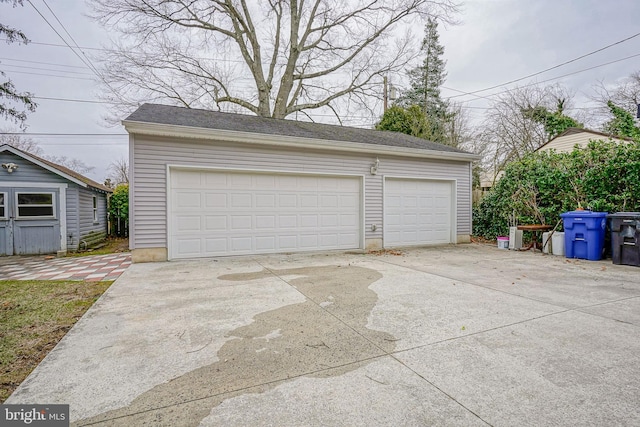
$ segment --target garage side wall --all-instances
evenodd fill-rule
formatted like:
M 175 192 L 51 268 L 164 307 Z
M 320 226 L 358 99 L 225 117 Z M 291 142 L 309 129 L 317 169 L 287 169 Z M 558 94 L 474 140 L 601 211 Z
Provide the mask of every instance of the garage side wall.
M 181 139 L 140 135 L 132 135 L 132 196 L 133 204 L 131 210 L 133 230 L 130 245 L 136 262 L 167 260 L 167 210 L 166 183 L 167 165 L 281 172 L 365 175 L 365 244 L 369 247 L 381 247 L 383 235 L 383 176 L 446 179 L 456 180 L 457 229 L 458 241 L 465 241 L 471 233 L 471 207 L 470 162 L 462 162 L 386 156 L 362 153 L 350 153 L 272 148 L 246 144 L 215 142 L 193 139 Z M 377 157 L 380 161 L 377 175 L 371 175 L 370 170 Z

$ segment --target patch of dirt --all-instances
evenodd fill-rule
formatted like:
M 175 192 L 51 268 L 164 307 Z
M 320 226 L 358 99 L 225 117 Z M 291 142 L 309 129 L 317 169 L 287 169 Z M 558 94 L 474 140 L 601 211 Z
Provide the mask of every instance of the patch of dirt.
M 369 254 L 378 256 L 387 255 L 399 256 L 403 256 L 405 255 L 403 251 L 399 250 L 389 249 L 383 249 L 379 250 L 373 250 L 366 252 Z

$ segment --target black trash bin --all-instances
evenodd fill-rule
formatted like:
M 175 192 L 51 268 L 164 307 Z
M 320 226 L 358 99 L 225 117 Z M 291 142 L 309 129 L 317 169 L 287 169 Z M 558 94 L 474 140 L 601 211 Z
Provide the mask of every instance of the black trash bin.
M 640 266 L 640 212 L 620 212 L 606 216 L 611 220 L 611 236 L 612 258 L 614 264 L 623 264 L 627 265 Z

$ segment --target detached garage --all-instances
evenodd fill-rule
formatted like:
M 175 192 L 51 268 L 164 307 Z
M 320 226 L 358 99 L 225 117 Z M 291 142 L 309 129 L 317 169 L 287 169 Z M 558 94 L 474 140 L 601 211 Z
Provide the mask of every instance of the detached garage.
M 457 149 L 396 133 L 149 104 L 144 104 L 123 122 L 130 135 L 130 243 L 134 262 L 235 255 L 346 249 L 370 249 L 468 242 L 471 232 L 471 162 L 476 156 Z

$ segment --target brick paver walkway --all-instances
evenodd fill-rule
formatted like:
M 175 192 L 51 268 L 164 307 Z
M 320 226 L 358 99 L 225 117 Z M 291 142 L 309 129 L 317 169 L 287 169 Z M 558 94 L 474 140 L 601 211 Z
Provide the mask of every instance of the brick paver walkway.
M 58 258 L 47 259 L 42 257 L 9 257 L 4 259 L 0 258 L 0 280 L 74 280 L 101 281 L 116 280 L 128 267 L 131 263 L 130 253 L 117 253 L 119 254 L 100 255 L 80 257 Z

